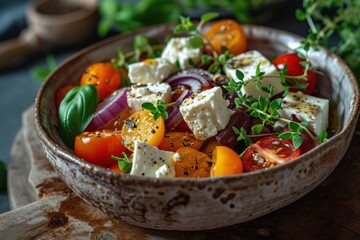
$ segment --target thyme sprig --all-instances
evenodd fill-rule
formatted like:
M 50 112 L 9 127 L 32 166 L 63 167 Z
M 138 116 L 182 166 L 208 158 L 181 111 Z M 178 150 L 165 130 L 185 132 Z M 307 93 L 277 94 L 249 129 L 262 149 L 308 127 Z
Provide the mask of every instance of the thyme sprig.
M 201 20 L 197 26 L 190 20 L 190 17 L 186 17 L 180 16 L 180 24 L 174 28 L 174 34 L 180 34 L 186 32 L 191 36 L 186 43 L 188 48 L 199 48 L 207 46 L 210 48 L 211 54 L 203 54 L 201 60 L 201 64 L 210 64 L 208 71 L 212 73 L 217 73 L 222 71 L 224 72 L 223 68 L 225 65 L 226 61 L 232 57 L 228 50 L 224 46 L 222 49 L 222 54 L 219 55 L 216 51 L 215 48 L 208 39 L 205 38 L 202 32 L 203 26 L 208 22 L 218 17 L 218 13 L 210 12 L 201 16 Z
M 129 68 L 128 67 L 128 65 L 135 62 L 139 62 L 141 57 L 145 54 L 147 58 L 155 58 L 160 56 L 162 51 L 164 47 L 164 44 L 155 42 L 153 40 L 146 36 L 139 34 L 141 35 L 136 35 L 134 41 L 133 50 L 125 53 L 120 49 L 117 52 L 117 57 L 112 59 L 111 58 L 112 65 L 113 63 L 114 68 L 119 69 L 123 67 Z
M 168 114 L 166 110 L 167 108 L 167 104 L 160 100 L 157 100 L 156 107 L 153 103 L 149 102 L 145 102 L 140 106 L 144 109 L 146 109 L 150 111 L 153 115 L 155 120 L 156 120 L 160 117 L 161 117 L 165 120 L 168 119 Z
M 302 43 L 300 47 L 304 49 L 316 49 L 320 46 L 325 46 L 335 53 L 342 57 L 351 68 L 360 80 L 360 58 L 358 57 L 360 54 L 360 14 L 360 2 L 357 0 L 340 1 L 336 0 L 303 0 L 303 8 L 296 11 L 296 15 L 299 20 L 307 22 L 310 31 L 306 39 Z
M 131 172 L 132 164 L 132 163 L 128 158 L 127 154 L 124 151 L 123 153 L 123 157 L 112 156 L 112 159 L 118 161 L 118 166 L 121 171 L 126 171 L 123 173 L 128 174 Z
M 260 83 L 263 78 L 269 77 L 264 75 L 260 68 L 260 63 L 256 70 L 256 75 L 252 77 L 249 81 L 244 82 L 244 74 L 239 70 L 236 71 L 236 76 L 238 81 L 231 79 L 228 84 L 224 85 L 224 88 L 230 92 L 235 92 L 239 95 L 235 100 L 236 107 L 241 108 L 247 112 L 253 117 L 260 119 L 262 122 L 253 126 L 251 130 L 253 134 L 260 134 L 266 125 L 274 125 L 276 121 L 280 121 L 284 122 L 288 125 L 290 132 L 279 133 L 279 137 L 283 139 L 291 139 L 295 148 L 299 148 L 303 141 L 301 134 L 305 133 L 311 137 L 315 141 L 323 142 L 327 136 L 326 132 L 324 130 L 317 138 L 308 128 L 308 122 L 304 121 L 300 123 L 281 117 L 279 111 L 281 108 L 282 99 L 278 98 L 270 101 L 270 97 L 259 96 L 255 102 L 253 96 L 249 96 L 241 92 L 242 87 L 250 82 L 255 82 L 258 91 L 262 90 L 266 92 L 271 96 L 274 86 L 270 85 L 267 87 L 261 87 Z M 238 136 L 238 140 L 243 140 L 248 147 L 251 143 L 250 136 L 247 136 L 245 129 L 241 128 L 239 129 L 233 128 L 233 130 Z M 283 79 L 287 77 L 282 70 L 280 76 Z

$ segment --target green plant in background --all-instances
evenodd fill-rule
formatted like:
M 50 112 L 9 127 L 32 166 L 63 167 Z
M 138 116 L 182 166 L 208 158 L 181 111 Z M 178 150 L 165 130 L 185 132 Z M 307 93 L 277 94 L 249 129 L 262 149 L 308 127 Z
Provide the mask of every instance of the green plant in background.
M 334 0 L 303 0 L 303 9 L 298 9 L 296 13 L 297 18 L 308 23 L 310 32 L 306 39 L 303 43 L 303 47 L 308 48 L 316 48 L 318 46 L 325 46 L 344 59 L 354 72 L 358 79 L 360 79 L 360 0 L 348 0 L 344 1 Z
M 6 190 L 7 186 L 7 175 L 5 163 L 4 164 L 2 160 L 0 160 L 0 191 L 2 191 Z
M 47 55 L 46 60 L 47 65 L 45 66 L 37 66 L 33 68 L 32 68 L 30 73 L 32 77 L 36 82 L 40 82 L 44 81 L 49 74 L 57 67 L 57 63 L 55 57 L 52 55 Z
M 105 0 L 101 0 L 99 7 L 100 13 L 102 18 L 99 24 L 98 30 L 99 36 L 105 36 L 112 27 L 119 31 L 129 31 L 141 27 L 161 23 L 178 21 L 180 15 L 189 15 L 193 11 L 212 11 L 215 9 L 221 9 L 227 11 L 236 18 L 239 22 L 246 23 L 250 22 L 249 13 L 250 9 L 256 9 L 268 3 L 273 2 L 270 0 L 246 0 L 248 1 L 218 0 L 149 0 L 129 1 Z

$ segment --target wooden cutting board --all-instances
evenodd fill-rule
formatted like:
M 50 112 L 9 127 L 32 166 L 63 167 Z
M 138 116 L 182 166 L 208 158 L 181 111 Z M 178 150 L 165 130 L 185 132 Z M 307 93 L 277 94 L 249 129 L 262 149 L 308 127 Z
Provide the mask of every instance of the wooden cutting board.
M 344 158 L 334 172 L 319 186 L 313 191 L 301 199 L 290 205 L 258 219 L 248 222 L 224 228 L 204 231 L 183 232 L 154 230 L 137 227 L 109 217 L 97 209 L 91 206 L 75 195 L 61 180 L 48 162 L 42 152 L 41 145 L 33 126 L 32 107 L 23 113 L 23 125 L 15 139 L 11 153 L 9 165 L 9 192 L 11 205 L 14 210 L 0 215 L 0 238 L 9 239 L 360 239 L 360 157 L 360 136 L 355 136 Z M 214 219 L 214 221 L 221 221 L 221 219 Z

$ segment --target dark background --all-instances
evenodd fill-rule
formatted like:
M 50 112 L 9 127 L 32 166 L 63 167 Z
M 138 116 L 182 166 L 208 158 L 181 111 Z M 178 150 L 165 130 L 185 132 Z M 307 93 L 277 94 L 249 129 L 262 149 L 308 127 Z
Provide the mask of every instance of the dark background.
M 94 38 L 80 45 L 65 49 L 53 49 L 49 48 L 43 51 L 25 58 L 24 61 L 12 66 L 4 71 L 0 71 L 0 159 L 7 164 L 9 160 L 9 156 L 13 141 L 17 133 L 21 126 L 21 118 L 22 112 L 33 104 L 37 92 L 41 84 L 34 81 L 31 77 L 30 71 L 36 66 L 42 65 L 45 66 L 45 59 L 48 54 L 54 55 L 58 63 L 62 61 L 80 49 L 100 39 Z M 295 19 L 295 9 L 301 7 L 302 0 L 289 0 L 271 9 L 265 9 L 266 19 L 260 19 L 258 22 L 264 25 L 289 31 L 300 35 L 305 36 L 307 32 L 307 25 Z M 25 12 L 26 7 L 29 1 L 23 0 L 0 0 L 0 42 L 18 36 L 21 31 L 26 27 Z M 2 191 L 0 194 L 0 214 L 10 210 L 7 193 Z

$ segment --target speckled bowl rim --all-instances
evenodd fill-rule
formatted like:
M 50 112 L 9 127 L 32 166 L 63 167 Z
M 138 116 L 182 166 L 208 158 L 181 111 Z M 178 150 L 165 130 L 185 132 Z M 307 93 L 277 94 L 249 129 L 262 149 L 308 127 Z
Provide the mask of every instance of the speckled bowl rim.
M 146 186 L 161 185 L 177 185 L 181 184 L 192 185 L 203 185 L 207 183 L 213 183 L 217 181 L 224 181 L 229 183 L 235 181 L 255 175 L 267 175 L 281 172 L 286 167 L 294 167 L 307 158 L 315 151 L 323 151 L 327 145 L 331 145 L 340 139 L 350 131 L 354 131 L 356 123 L 359 116 L 359 87 L 355 76 L 345 62 L 335 54 L 324 48 L 320 47 L 320 51 L 322 51 L 333 58 L 336 58 L 344 72 L 349 78 L 354 92 L 352 111 L 348 121 L 344 123 L 343 129 L 326 142 L 320 145 L 301 156 L 285 164 L 280 165 L 267 169 L 260 170 L 253 172 L 248 172 L 238 175 L 219 177 L 200 178 L 196 179 L 192 178 L 167 178 L 159 179 L 147 177 L 134 176 L 119 174 L 106 169 L 86 162 L 75 156 L 73 152 L 68 149 L 63 148 L 53 141 L 41 124 L 40 101 L 45 91 L 51 83 L 50 79 L 67 64 L 95 49 L 100 48 L 115 41 L 115 42 L 128 37 L 160 26 L 157 25 L 144 28 L 134 31 L 117 35 L 101 41 L 79 51 L 60 64 L 55 71 L 49 75 L 41 86 L 36 97 L 34 107 L 34 121 L 36 131 L 43 143 L 49 149 L 63 159 L 77 165 L 83 170 L 106 183 L 112 183 L 111 179 L 115 178 L 125 184 L 129 182 Z M 255 28 L 261 31 L 273 31 L 280 35 L 292 37 L 295 40 L 302 40 L 303 38 L 295 34 L 285 31 L 268 27 L 256 25 L 244 25 L 244 28 Z M 160 24 L 164 26 L 168 27 L 175 26 L 174 22 L 169 24 Z

